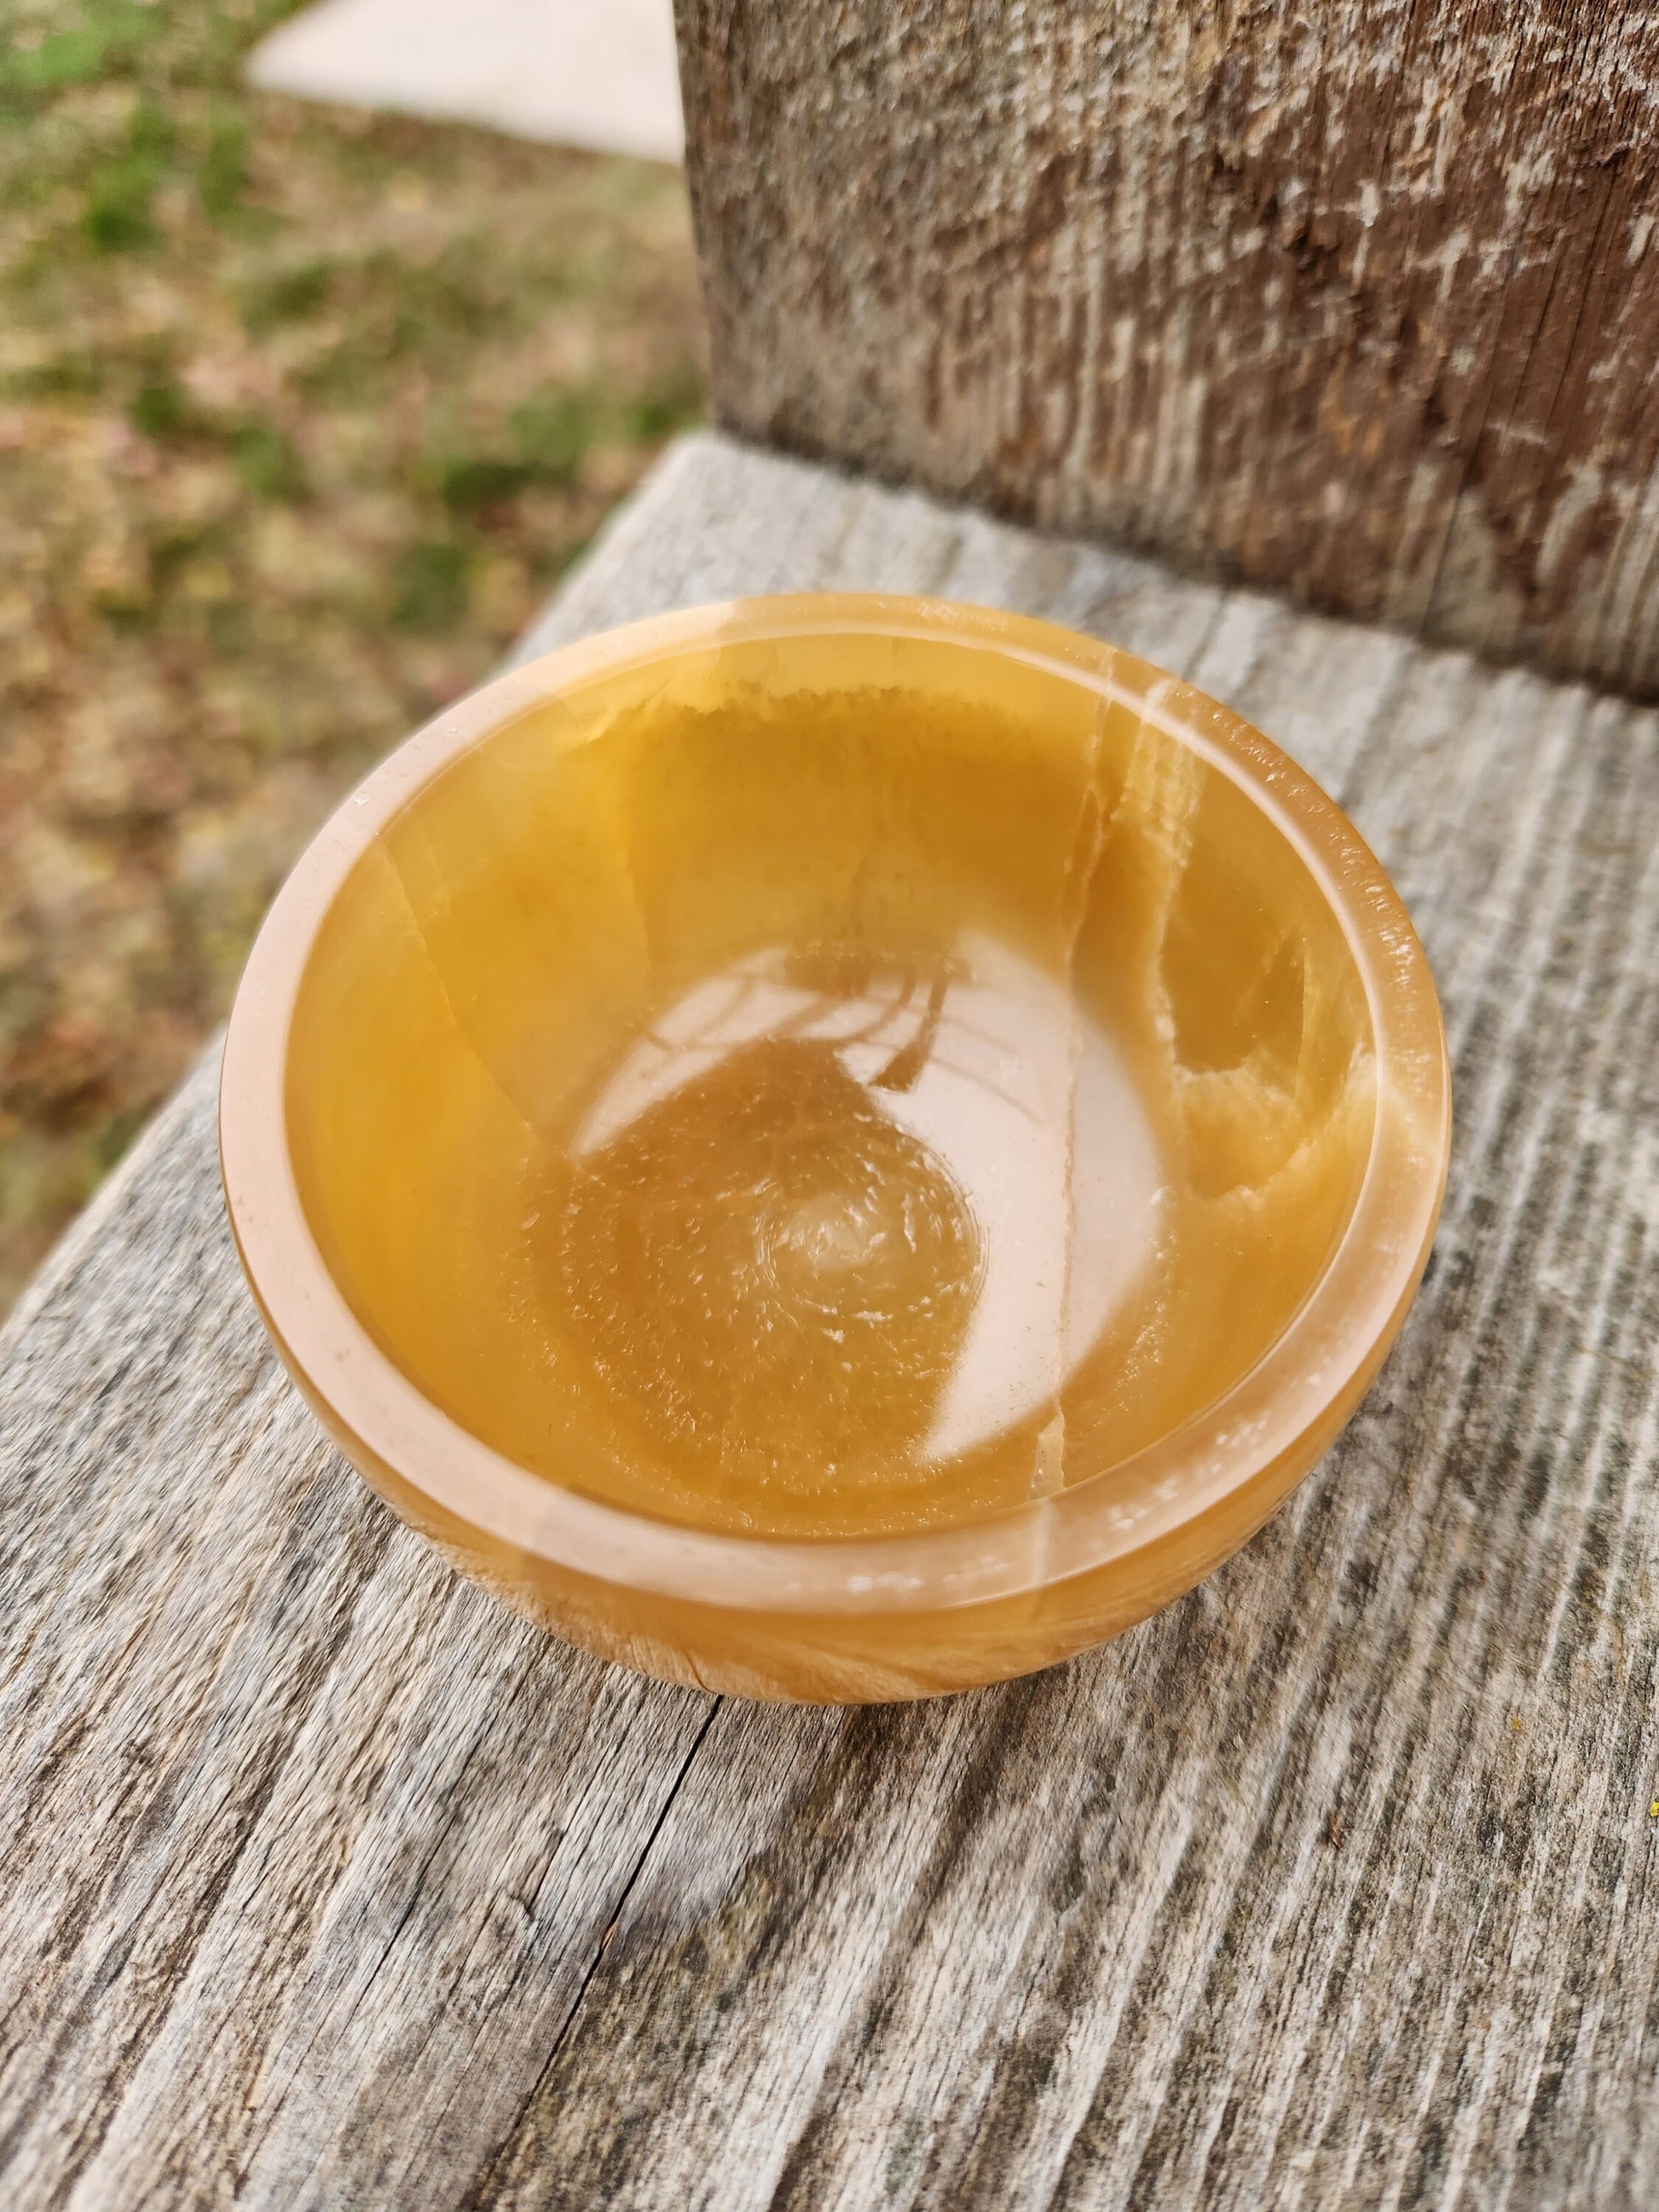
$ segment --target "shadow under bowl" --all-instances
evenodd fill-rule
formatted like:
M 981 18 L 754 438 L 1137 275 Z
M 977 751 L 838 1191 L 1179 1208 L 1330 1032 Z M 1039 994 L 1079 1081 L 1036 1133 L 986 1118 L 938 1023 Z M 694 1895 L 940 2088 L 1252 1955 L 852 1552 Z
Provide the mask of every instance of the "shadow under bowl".
M 391 756 L 323 830 L 281 892 L 248 963 L 225 1048 L 220 1137 L 229 1217 L 259 1307 L 300 1388 L 364 1478 L 459 1567 L 562 1636 L 654 1674 L 756 1696 L 847 1701 L 929 1695 L 1030 1671 L 1117 1633 L 1184 1591 L 1243 1543 L 1314 1463 L 1352 1413 L 1398 1331 L 1428 1256 L 1447 1170 L 1450 1109 L 1443 1036 L 1428 965 L 1391 884 L 1340 810 L 1278 750 L 1229 711 L 1129 654 L 1050 626 L 986 611 L 893 598 L 802 597 L 737 603 L 653 620 L 558 652 L 471 696 Z

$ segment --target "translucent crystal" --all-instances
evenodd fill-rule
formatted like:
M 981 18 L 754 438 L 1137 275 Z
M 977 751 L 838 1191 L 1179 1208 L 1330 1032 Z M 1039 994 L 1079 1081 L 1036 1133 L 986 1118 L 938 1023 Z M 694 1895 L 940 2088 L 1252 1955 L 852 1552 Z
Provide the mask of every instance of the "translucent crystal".
M 401 1369 L 463 1426 L 546 1480 L 660 1518 L 714 1528 L 819 1537 L 967 1522 L 1088 1480 L 1134 1483 L 1134 1454 L 1213 1402 L 1261 1356 L 1309 1294 L 1354 1206 L 1376 1097 L 1365 992 L 1331 906 L 1294 846 L 1223 769 L 1107 690 L 936 637 L 743 643 L 616 674 L 534 709 L 465 753 L 388 824 L 353 872 L 319 932 L 294 1020 L 288 1115 L 295 1168 L 311 1231 L 360 1319 Z

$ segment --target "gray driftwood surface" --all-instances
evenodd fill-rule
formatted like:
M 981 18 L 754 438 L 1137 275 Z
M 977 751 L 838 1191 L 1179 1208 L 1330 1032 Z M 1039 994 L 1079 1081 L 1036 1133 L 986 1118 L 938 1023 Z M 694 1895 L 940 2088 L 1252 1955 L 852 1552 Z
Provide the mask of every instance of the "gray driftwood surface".
M 1659 2203 L 1659 1829 L 1654 1733 L 1659 1301 L 1659 715 L 974 519 L 705 438 L 680 447 L 546 618 L 546 642 L 680 602 L 796 586 L 899 586 L 1022 606 L 1114 637 L 1194 678 L 1285 741 L 1352 810 L 1401 883 L 1441 981 L 1455 1063 L 1457 1149 L 1437 1261 L 1392 1361 L 1341 1443 L 1256 1541 L 1205 1588 L 1110 1649 L 1002 1690 L 904 1709 L 772 1710 L 652 1685 L 548 1642 L 453 1576 L 348 1473 L 287 1383 L 245 1294 L 220 1209 L 211 1064 L 199 1069 L 51 1262 L 0 1344 L 0 2193 L 6 2207 L 1637 2207 Z

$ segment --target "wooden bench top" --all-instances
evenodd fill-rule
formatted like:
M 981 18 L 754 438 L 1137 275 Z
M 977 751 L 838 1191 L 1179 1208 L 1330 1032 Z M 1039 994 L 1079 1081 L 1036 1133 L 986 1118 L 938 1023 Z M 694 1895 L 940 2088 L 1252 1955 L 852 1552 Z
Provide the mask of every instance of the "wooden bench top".
M 548 1641 L 454 1576 L 348 1472 L 286 1381 L 244 1290 L 218 1195 L 211 1060 L 201 1066 L 53 1257 L 0 1343 L 0 2201 L 9 2206 L 760 2208 L 1647 2205 L 1659 2201 L 1659 1773 L 1655 1747 L 1659 1182 L 1659 714 L 971 517 L 703 436 L 676 448 L 535 631 L 540 646 L 673 605 L 797 586 L 888 587 L 1012 605 L 1111 637 L 1192 678 L 1277 737 L 1353 812 L 1411 905 L 1442 987 L 1455 1074 L 1456 1148 L 1431 1278 L 1382 1379 L 1335 1450 L 1252 1546 L 1205 1587 L 1110 1648 L 1039 1677 L 950 1702 L 853 1711 L 764 1708 L 651 1684 Z

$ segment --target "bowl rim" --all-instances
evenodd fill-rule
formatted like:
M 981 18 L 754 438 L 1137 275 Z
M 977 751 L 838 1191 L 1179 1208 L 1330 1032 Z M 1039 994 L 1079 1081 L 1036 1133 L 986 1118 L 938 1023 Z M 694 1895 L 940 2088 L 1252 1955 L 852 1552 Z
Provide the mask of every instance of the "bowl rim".
M 228 1024 L 219 1093 L 220 1152 L 227 1212 L 255 1300 L 285 1361 L 350 1455 L 508 1548 L 579 1577 L 732 1611 L 839 1615 L 955 1607 L 1026 1595 L 1167 1543 L 1346 1415 L 1393 1340 L 1426 1263 L 1444 1190 L 1451 1129 L 1444 1030 L 1426 957 L 1389 878 L 1345 814 L 1307 774 L 1237 714 L 1135 654 L 1045 621 L 946 600 L 886 594 L 804 593 L 727 601 L 641 620 L 568 645 L 499 676 L 436 717 L 386 757 L 341 805 L 300 858 L 270 910 L 246 964 Z M 319 928 L 350 870 L 390 820 L 456 759 L 552 696 L 608 675 L 712 647 L 843 634 L 935 641 L 1000 653 L 1094 690 L 1198 752 L 1247 793 L 1291 842 L 1337 916 L 1364 986 L 1375 1036 L 1376 1103 L 1370 1151 L 1352 1214 L 1322 1273 L 1286 1328 L 1249 1371 L 1191 1419 L 1109 1470 L 1115 1492 L 1135 1471 L 1136 1504 L 1106 1497 L 1103 1476 L 975 1522 L 892 1534 L 797 1540 L 696 1529 L 608 1505 L 520 1468 L 447 1415 L 379 1348 L 333 1280 L 306 1220 L 288 1148 L 285 1076 L 290 1020 Z

